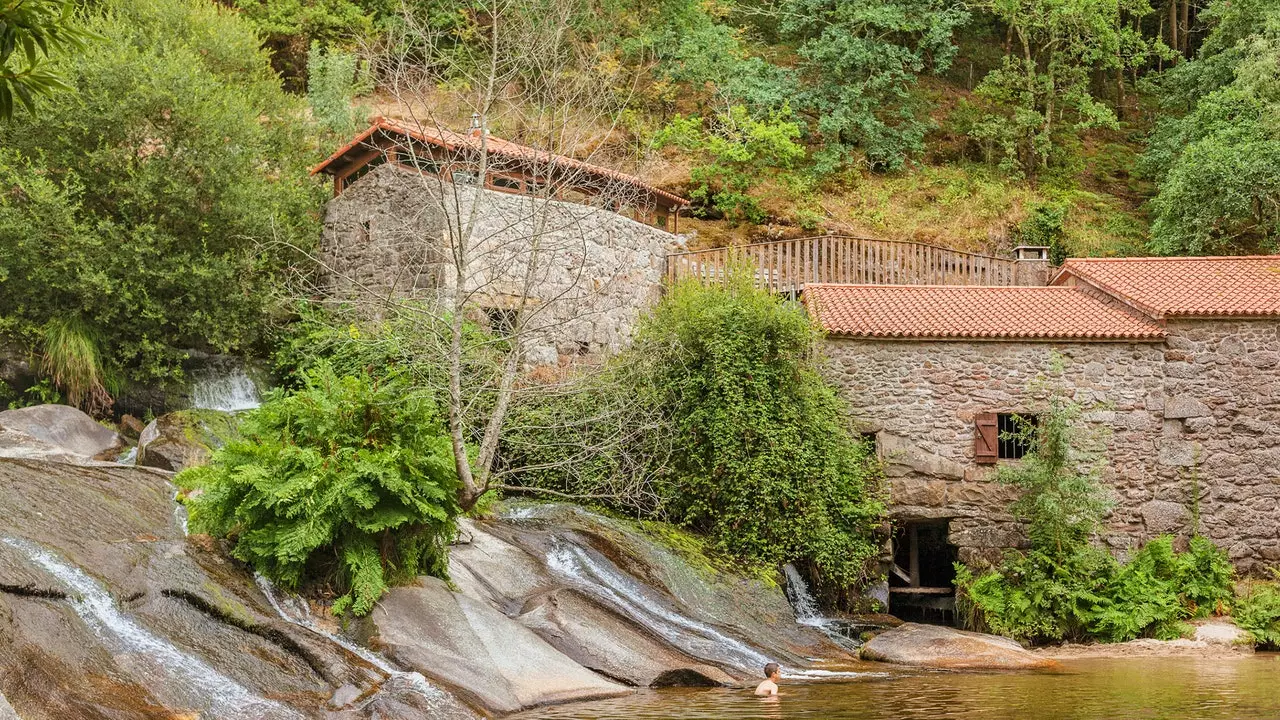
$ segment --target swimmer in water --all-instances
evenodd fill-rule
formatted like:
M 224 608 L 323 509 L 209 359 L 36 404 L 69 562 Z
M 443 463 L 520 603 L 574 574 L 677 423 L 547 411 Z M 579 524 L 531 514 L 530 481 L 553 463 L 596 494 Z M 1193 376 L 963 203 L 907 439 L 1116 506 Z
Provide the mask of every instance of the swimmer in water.
M 780 672 L 780 664 L 771 662 L 764 666 L 765 680 L 759 684 L 755 691 L 755 695 L 760 696 L 774 696 L 778 695 L 778 683 L 781 679 Z

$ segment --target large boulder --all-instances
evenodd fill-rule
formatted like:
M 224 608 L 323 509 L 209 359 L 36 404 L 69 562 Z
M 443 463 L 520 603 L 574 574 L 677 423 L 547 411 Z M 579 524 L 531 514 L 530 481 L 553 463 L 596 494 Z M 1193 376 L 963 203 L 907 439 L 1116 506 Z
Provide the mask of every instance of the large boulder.
M 0 456 L 72 460 L 102 460 L 113 459 L 124 445 L 123 439 L 114 431 L 100 424 L 79 409 L 63 405 L 39 405 L 0 412 Z
M 542 705 L 620 696 L 632 692 L 629 688 L 592 673 L 527 629 L 481 600 L 451 591 L 442 580 L 422 577 L 416 585 L 392 589 L 360 625 L 371 646 L 379 647 L 396 662 L 448 687 L 490 713 L 504 714 Z
M 911 666 L 944 669 L 1030 669 L 1053 667 L 1054 661 L 1033 654 L 1014 641 L 1000 636 L 962 631 L 947 627 L 912 623 L 905 624 L 877 635 L 864 645 L 861 651 L 861 659 Z
M 175 472 L 190 467 L 207 463 L 214 449 L 220 447 L 236 433 L 237 421 L 234 415 L 222 411 L 193 409 L 173 412 L 156 418 L 144 428 L 139 436 L 137 464 Z

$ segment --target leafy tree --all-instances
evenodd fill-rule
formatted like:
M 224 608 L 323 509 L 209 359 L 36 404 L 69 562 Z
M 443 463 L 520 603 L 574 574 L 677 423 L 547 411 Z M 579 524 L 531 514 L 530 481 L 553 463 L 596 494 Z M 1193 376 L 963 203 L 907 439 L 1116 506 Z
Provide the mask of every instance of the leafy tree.
M 362 121 L 362 109 L 352 107 L 356 94 L 370 90 L 369 81 L 363 77 L 368 71 L 367 65 L 361 63 L 355 54 L 334 48 L 324 49 L 317 43 L 313 43 L 308 54 L 307 69 L 307 96 L 314 117 L 319 124 L 335 135 L 347 136 L 353 133 Z
M 658 136 L 658 143 L 677 145 L 703 160 L 689 171 L 693 188 L 690 199 L 706 208 L 721 212 L 735 221 L 744 220 L 757 224 L 765 218 L 758 202 L 750 193 L 769 169 L 788 169 L 804 156 L 804 148 L 797 141 L 800 134 L 799 124 L 782 119 L 783 113 L 777 113 L 766 120 L 755 120 L 743 106 L 731 106 L 728 111 L 716 116 L 708 130 L 700 117 L 676 117 Z
M 0 122 L 12 119 L 15 99 L 29 111 L 34 111 L 36 96 L 47 96 L 58 90 L 71 89 L 61 75 L 45 65 L 51 53 L 81 49 L 92 35 L 80 27 L 74 16 L 75 4 L 69 0 L 3 0 L 0 4 Z
M 833 170 L 852 162 L 851 151 L 859 148 L 871 168 L 898 169 L 908 154 L 922 150 L 922 140 L 930 125 L 911 91 L 917 76 L 925 71 L 944 72 L 954 56 L 953 31 L 967 21 L 969 15 L 958 3 L 942 0 L 785 0 L 780 7 L 782 34 L 797 45 L 802 83 L 796 92 L 796 109 L 815 119 L 811 131 L 823 143 L 817 158 L 820 171 Z
M 1143 62 L 1164 46 L 1145 39 L 1130 21 L 1152 12 L 1148 0 L 985 0 L 979 5 L 1007 26 L 1014 43 L 999 67 L 989 72 L 975 90 L 990 106 L 985 118 L 970 130 L 972 137 L 999 149 L 1003 157 L 1001 165 L 1008 169 L 1030 171 L 1048 167 L 1061 137 L 1095 128 L 1113 128 L 1118 125 L 1114 111 L 1095 96 L 1090 82 L 1096 73 L 1112 73 Z
M 1280 115 L 1280 10 L 1269 4 L 1216 2 L 1203 12 L 1215 24 L 1197 58 L 1173 69 L 1159 82 L 1167 111 L 1185 110 L 1184 114 L 1159 121 L 1140 167 L 1158 183 L 1158 193 L 1152 202 L 1153 216 L 1151 249 L 1162 254 L 1206 254 L 1275 249 L 1280 238 L 1280 129 L 1274 119 Z
M 283 93 L 251 28 L 233 13 L 200 0 L 124 0 L 102 4 L 86 20 L 86 29 L 105 38 L 75 55 L 49 61 L 77 92 L 51 96 L 42 118 L 19 118 L 0 130 L 0 312 L 9 318 L 10 334 L 41 350 L 45 326 L 56 319 L 83 329 L 104 363 L 137 379 L 171 376 L 189 348 L 224 351 L 248 348 L 260 338 L 273 280 L 293 259 L 283 245 L 309 246 L 318 234 L 316 212 L 324 193 L 305 173 L 316 152 L 299 102 Z
M 344 593 L 333 606 L 334 613 L 367 614 L 389 585 L 426 573 L 447 577 L 447 546 L 455 532 L 457 482 L 447 431 L 434 402 L 395 383 L 380 382 L 367 376 L 340 376 L 321 365 L 306 373 L 298 391 L 276 391 L 246 417 L 240 436 L 215 452 L 210 465 L 184 470 L 175 482 L 194 493 L 188 499 L 193 530 L 234 540 L 233 555 L 287 588 L 330 578 Z

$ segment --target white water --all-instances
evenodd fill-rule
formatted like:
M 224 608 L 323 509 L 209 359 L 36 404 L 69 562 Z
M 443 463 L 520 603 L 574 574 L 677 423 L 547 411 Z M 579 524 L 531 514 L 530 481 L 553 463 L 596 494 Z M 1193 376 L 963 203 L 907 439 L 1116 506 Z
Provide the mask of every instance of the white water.
M 127 465 L 135 465 L 137 457 L 137 446 L 132 446 L 116 460 L 117 463 Z
M 284 621 L 310 631 L 327 639 L 352 653 L 388 675 L 390 679 L 414 694 L 427 700 L 432 708 L 452 710 L 450 717 L 456 717 L 464 711 L 454 698 L 442 690 L 434 686 L 420 673 L 400 670 L 379 654 L 337 635 L 327 632 L 316 623 L 305 601 L 295 595 L 289 595 L 282 602 L 275 587 L 267 577 L 255 573 L 255 581 L 272 607 Z M 366 704 L 375 698 L 369 697 Z
M 783 568 L 786 581 L 785 591 L 796 615 L 797 623 L 817 627 L 824 627 L 829 620 L 822 616 L 816 601 L 812 596 L 803 578 L 792 564 L 788 563 Z
M 109 651 L 132 673 L 138 675 L 136 679 L 162 702 L 180 710 L 199 710 L 201 718 L 233 720 L 252 718 L 259 720 L 300 718 L 296 711 L 258 696 L 243 686 L 148 630 L 120 611 L 103 585 L 78 568 L 65 563 L 34 542 L 4 537 L 3 542 L 20 551 L 35 564 L 56 578 L 70 590 L 69 604 Z
M 562 540 L 556 540 L 547 558 L 548 568 L 583 591 L 617 608 L 644 626 L 648 627 L 672 644 L 693 656 L 717 663 L 728 663 L 755 674 L 771 660 L 757 650 L 707 625 L 669 609 L 665 600 L 615 566 L 608 559 Z
M 257 408 L 260 404 L 260 396 L 257 386 L 242 367 L 237 365 L 222 365 L 208 368 L 196 374 L 191 390 L 193 408 L 208 409 L 229 412 L 236 412 Z

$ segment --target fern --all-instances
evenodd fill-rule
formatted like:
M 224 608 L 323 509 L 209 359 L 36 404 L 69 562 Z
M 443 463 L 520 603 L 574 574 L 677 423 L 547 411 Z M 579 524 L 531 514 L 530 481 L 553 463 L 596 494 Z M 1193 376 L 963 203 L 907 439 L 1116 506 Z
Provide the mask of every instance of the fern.
M 335 613 L 367 614 L 391 583 L 408 581 L 423 572 L 445 577 L 447 545 L 455 533 L 457 481 L 447 434 L 434 403 L 393 383 L 379 383 L 366 376 L 338 376 L 323 363 L 303 374 L 300 390 L 275 392 L 245 420 L 241 437 L 216 451 L 210 465 L 183 471 L 176 480 L 185 488 L 203 490 L 189 502 L 193 530 L 234 540 L 233 555 L 290 589 L 333 575 L 345 593 L 334 605 Z

